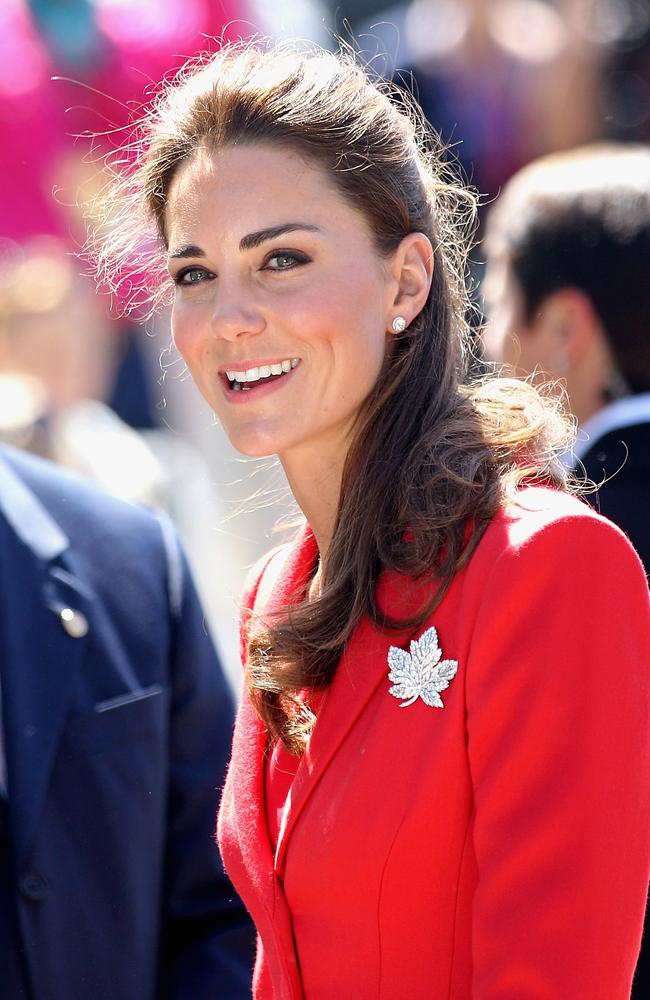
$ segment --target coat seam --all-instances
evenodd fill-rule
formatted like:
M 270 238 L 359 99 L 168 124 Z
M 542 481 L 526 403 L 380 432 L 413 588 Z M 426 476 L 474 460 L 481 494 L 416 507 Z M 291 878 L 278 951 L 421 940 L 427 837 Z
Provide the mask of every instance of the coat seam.
M 381 903 L 385 876 L 393 851 L 396 842 L 405 822 L 407 807 L 403 811 L 402 816 L 392 839 L 383 865 L 379 881 L 377 907 L 377 933 L 379 957 L 378 981 L 378 997 L 381 997 L 382 989 L 383 964 L 382 960 L 383 952 L 381 924 Z
M 447 1000 L 452 1000 L 451 994 L 453 982 L 453 976 L 456 957 L 456 952 L 458 929 L 458 916 L 461 876 L 465 860 L 466 854 L 470 841 L 470 834 L 472 827 L 474 815 L 474 808 L 472 808 L 469 814 L 463 842 L 463 848 L 460 855 L 457 873 L 457 889 L 454 907 L 452 944 L 449 968 L 449 983 L 447 995 Z

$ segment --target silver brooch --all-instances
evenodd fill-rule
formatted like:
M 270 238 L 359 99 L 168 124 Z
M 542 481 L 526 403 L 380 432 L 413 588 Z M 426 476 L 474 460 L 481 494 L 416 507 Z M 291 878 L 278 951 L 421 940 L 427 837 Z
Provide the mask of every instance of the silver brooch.
M 389 680 L 394 683 L 388 692 L 400 700 L 405 699 L 399 707 L 406 707 L 415 702 L 419 696 L 428 706 L 442 708 L 444 704 L 439 693 L 446 689 L 457 672 L 458 662 L 452 659 L 441 660 L 442 654 L 435 627 L 429 627 L 418 640 L 412 640 L 410 644 L 410 653 L 392 645 L 388 650 Z

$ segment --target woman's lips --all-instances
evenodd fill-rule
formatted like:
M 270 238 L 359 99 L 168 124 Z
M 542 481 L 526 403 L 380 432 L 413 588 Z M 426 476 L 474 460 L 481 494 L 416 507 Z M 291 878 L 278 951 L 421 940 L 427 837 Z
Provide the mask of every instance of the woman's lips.
M 278 389 L 284 384 L 291 380 L 300 364 L 300 358 L 288 359 L 287 365 L 282 365 L 280 374 L 276 374 L 279 362 L 268 363 L 235 370 L 228 369 L 227 372 L 221 372 L 219 377 L 226 397 L 229 402 L 235 404 L 242 404 L 260 399 Z M 241 381 L 242 374 L 246 377 L 246 381 Z

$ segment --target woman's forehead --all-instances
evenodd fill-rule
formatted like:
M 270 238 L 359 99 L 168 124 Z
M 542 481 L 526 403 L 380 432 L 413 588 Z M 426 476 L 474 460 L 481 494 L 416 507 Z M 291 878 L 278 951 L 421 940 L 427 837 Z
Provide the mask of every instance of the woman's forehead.
M 177 169 L 171 184 L 168 199 L 182 191 L 193 191 L 199 184 L 218 186 L 224 184 L 239 189 L 254 180 L 257 187 L 270 187 L 276 179 L 280 183 L 290 181 L 289 192 L 315 189 L 322 193 L 328 189 L 333 193 L 339 193 L 328 172 L 313 159 L 287 146 L 266 142 L 252 142 L 225 146 L 218 149 L 211 149 L 207 143 L 202 143 Z M 254 189 L 248 192 L 254 196 Z
M 267 143 L 252 143 L 244 145 L 230 146 L 214 151 L 203 145 L 180 166 L 170 185 L 165 214 L 168 232 L 192 230 L 217 221 L 239 239 L 252 231 L 294 221 L 313 225 L 323 229 L 359 226 L 360 214 L 341 194 L 324 169 L 298 152 Z

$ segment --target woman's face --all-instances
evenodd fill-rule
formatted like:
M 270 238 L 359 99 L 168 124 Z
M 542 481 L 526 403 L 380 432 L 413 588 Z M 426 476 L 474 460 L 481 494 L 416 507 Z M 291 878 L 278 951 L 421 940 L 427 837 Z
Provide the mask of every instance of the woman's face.
M 202 394 L 215 411 L 235 448 L 249 456 L 305 454 L 304 448 L 333 460 L 347 448 L 355 416 L 377 380 L 385 355 L 394 306 L 396 285 L 385 261 L 376 251 L 366 219 L 345 201 L 322 170 L 293 152 L 266 144 L 250 144 L 211 153 L 201 148 L 177 173 L 170 189 L 166 211 L 170 272 L 176 286 L 172 318 L 173 338 Z

